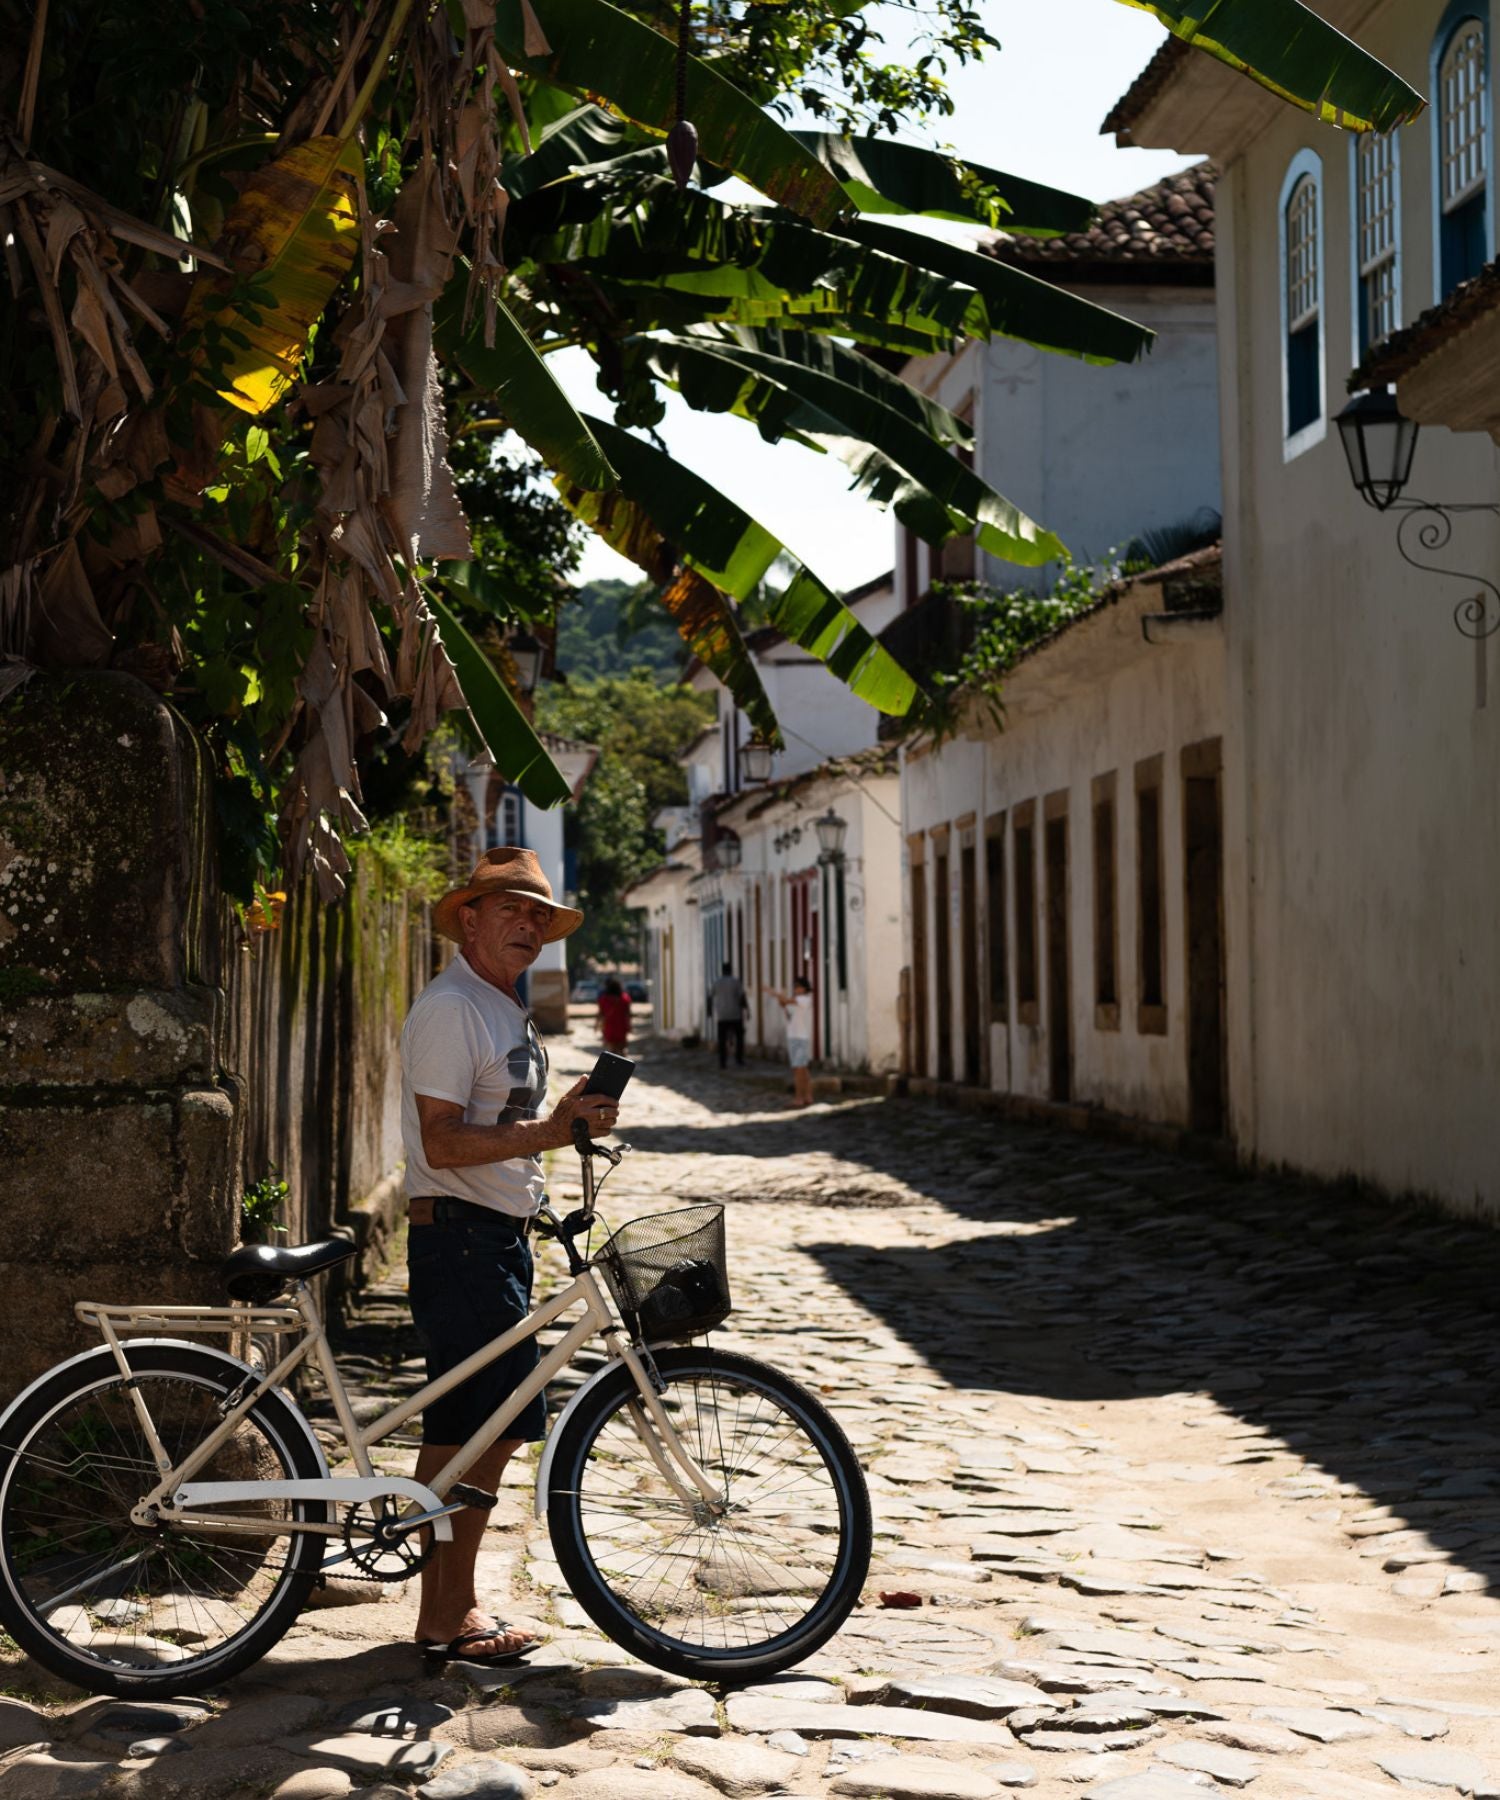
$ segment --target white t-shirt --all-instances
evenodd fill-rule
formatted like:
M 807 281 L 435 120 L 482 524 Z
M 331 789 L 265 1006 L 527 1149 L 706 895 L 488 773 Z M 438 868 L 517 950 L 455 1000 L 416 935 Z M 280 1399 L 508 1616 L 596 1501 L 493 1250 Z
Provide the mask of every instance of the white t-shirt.
M 785 1006 L 787 1036 L 789 1040 L 811 1041 L 813 1033 L 813 1000 L 811 994 L 803 993 L 794 996 Z
M 408 1195 L 450 1195 L 517 1217 L 530 1217 L 540 1206 L 544 1185 L 540 1159 L 525 1157 L 461 1168 L 431 1169 L 425 1159 L 415 1095 L 421 1094 L 463 1105 L 465 1122 L 490 1125 L 537 1117 L 544 1103 L 547 1083 L 547 1056 L 525 1009 L 475 972 L 461 953 L 418 996 L 407 1018 L 401 1040 L 402 1088 L 402 1130 L 406 1161 L 405 1190 Z

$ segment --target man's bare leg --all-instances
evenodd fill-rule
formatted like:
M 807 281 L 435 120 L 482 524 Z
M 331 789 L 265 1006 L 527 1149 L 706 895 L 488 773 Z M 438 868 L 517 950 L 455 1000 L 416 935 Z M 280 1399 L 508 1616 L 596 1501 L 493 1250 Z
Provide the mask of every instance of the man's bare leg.
M 486 1627 L 494 1616 L 479 1607 L 475 1584 L 475 1567 L 490 1513 L 466 1507 L 449 1518 L 453 1533 L 450 1543 L 439 1542 L 433 1556 L 421 1573 L 419 1614 L 416 1635 L 419 1640 L 446 1644 L 464 1633 Z M 524 1440 L 501 1439 L 464 1473 L 468 1483 L 496 1493 L 508 1461 Z M 414 1479 L 424 1483 L 436 1476 L 457 1452 L 458 1447 L 423 1444 L 417 1462 Z M 503 1654 L 520 1648 L 532 1634 L 518 1630 L 475 1642 L 467 1652 L 476 1656 Z

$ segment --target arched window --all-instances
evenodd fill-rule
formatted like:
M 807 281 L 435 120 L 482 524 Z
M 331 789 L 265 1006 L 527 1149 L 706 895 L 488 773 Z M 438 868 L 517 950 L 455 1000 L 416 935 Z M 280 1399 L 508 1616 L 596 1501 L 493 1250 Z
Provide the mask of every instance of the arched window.
M 1400 280 L 1399 139 L 1395 133 L 1381 135 L 1370 132 L 1354 136 L 1351 147 L 1354 204 L 1353 288 L 1356 298 L 1354 361 L 1359 363 L 1369 348 L 1390 334 L 1401 323 Z
M 522 798 L 515 788 L 507 788 L 500 799 L 498 811 L 499 844 L 521 847 L 524 841 L 522 834 Z
M 1479 271 L 1489 257 L 1490 225 L 1489 216 L 1490 112 L 1486 33 L 1482 19 L 1470 13 L 1454 17 L 1451 7 L 1434 50 L 1434 119 L 1437 190 L 1436 262 L 1439 298 Z
M 1284 429 L 1286 455 L 1294 455 L 1324 435 L 1323 259 L 1320 160 L 1310 151 L 1302 151 L 1293 160 L 1282 187 L 1280 214 Z

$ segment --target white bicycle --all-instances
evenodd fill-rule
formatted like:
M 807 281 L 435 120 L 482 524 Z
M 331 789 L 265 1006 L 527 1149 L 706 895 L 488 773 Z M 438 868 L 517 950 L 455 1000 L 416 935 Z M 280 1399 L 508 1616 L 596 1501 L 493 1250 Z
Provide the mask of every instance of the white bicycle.
M 584 1205 L 561 1221 L 545 1206 L 536 1228 L 564 1248 L 572 1281 L 514 1328 L 362 1429 L 357 1424 L 307 1281 L 354 1253 L 347 1240 L 236 1249 L 223 1266 L 232 1304 L 222 1307 L 77 1305 L 105 1342 L 43 1374 L 0 1417 L 0 1622 L 24 1650 L 57 1675 L 88 1690 L 143 1698 L 203 1689 L 251 1666 L 289 1630 L 325 1571 L 401 1581 L 417 1573 L 459 1509 L 496 1503 L 461 1478 L 528 1402 L 595 1336 L 603 1336 L 610 1360 L 577 1390 L 551 1428 L 538 1467 L 535 1501 L 570 1589 L 599 1629 L 641 1660 L 680 1675 L 729 1683 L 761 1680 L 804 1659 L 835 1633 L 857 1600 L 868 1569 L 872 1534 L 866 1486 L 853 1449 L 822 1403 L 783 1373 L 745 1357 L 683 1342 L 720 1324 L 730 1309 L 722 1206 L 700 1207 L 642 1218 L 618 1230 L 591 1259 L 575 1243 L 595 1222 L 595 1157 L 616 1166 L 621 1153 L 590 1141 L 576 1132 L 584 1173 Z M 437 1397 L 576 1308 L 583 1310 L 538 1367 L 429 1484 L 376 1472 L 369 1451 Z M 308 1358 L 321 1370 L 353 1472 L 332 1475 L 321 1442 L 284 1384 Z M 296 1332 L 291 1348 L 264 1373 L 227 1351 L 157 1332 L 221 1333 L 246 1345 L 267 1333 Z

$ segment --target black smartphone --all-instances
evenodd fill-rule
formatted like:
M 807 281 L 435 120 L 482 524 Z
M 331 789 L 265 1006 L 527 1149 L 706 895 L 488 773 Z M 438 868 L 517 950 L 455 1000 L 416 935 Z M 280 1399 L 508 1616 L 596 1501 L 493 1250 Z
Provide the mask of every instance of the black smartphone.
M 602 1095 L 619 1100 L 632 1076 L 636 1065 L 633 1060 L 605 1051 L 599 1057 L 589 1077 L 584 1091 L 586 1095 Z

